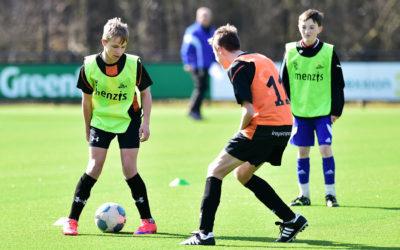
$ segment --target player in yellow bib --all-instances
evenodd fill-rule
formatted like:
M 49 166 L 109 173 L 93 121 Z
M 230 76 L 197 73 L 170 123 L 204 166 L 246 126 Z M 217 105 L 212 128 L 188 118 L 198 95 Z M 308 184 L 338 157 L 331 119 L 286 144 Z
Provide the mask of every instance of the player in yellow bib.
M 325 199 L 328 207 L 339 207 L 336 197 L 335 184 L 335 163 L 331 148 L 332 138 L 332 124 L 341 116 L 344 104 L 344 96 L 343 92 L 344 82 L 340 63 L 332 45 L 319 40 L 317 36 L 322 30 L 323 13 L 317 10 L 310 9 L 299 15 L 299 30 L 302 37 L 301 41 L 286 44 L 286 51 L 281 71 L 283 84 L 290 99 L 294 123 L 290 143 L 298 147 L 297 171 L 300 193 L 289 205 L 294 206 L 311 206 L 309 181 L 310 165 L 310 147 L 314 145 L 314 134 L 317 135 L 320 151 L 323 159 L 322 164 L 325 181 Z
M 63 235 L 78 235 L 77 227 L 80 215 L 90 195 L 90 192 L 100 175 L 104 164 L 109 145 L 114 138 L 118 136 L 123 172 L 127 183 L 131 190 L 132 196 L 141 217 L 141 224 L 134 234 L 145 234 L 156 233 L 157 228 L 154 220 L 151 215 L 146 187 L 137 170 L 137 159 L 140 142 L 147 141 L 150 135 L 149 125 L 152 99 L 149 87 L 153 82 L 142 64 L 139 57 L 133 55 L 125 54 L 126 47 L 129 37 L 128 25 L 121 22 L 120 18 L 112 18 L 106 23 L 101 41 L 104 49 L 101 53 L 85 57 L 84 63 L 81 69 L 77 85 L 82 91 L 82 107 L 85 125 L 86 139 L 89 143 L 89 161 L 86 171 L 80 179 L 77 184 L 68 221 L 63 228 Z

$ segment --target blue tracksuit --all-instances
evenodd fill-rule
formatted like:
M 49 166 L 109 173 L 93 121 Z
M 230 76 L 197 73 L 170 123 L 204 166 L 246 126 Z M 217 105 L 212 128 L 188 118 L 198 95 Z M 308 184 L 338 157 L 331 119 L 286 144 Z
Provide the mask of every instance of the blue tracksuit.
M 182 60 L 184 64 L 189 64 L 192 68 L 197 69 L 208 69 L 215 60 L 211 45 L 209 44 L 207 40 L 212 37 L 215 31 L 215 28 L 211 27 L 207 29 L 203 28 L 199 23 L 196 22 L 190 26 L 186 29 L 182 44 L 181 53 Z

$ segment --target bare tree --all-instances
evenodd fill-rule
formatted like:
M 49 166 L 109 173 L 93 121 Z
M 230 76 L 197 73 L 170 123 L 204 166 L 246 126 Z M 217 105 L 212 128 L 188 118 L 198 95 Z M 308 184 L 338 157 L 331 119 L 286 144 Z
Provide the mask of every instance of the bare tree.
M 47 62 L 81 62 L 83 56 L 102 50 L 100 41 L 103 27 L 107 19 L 119 16 L 130 26 L 130 40 L 127 52 L 135 53 L 145 58 L 145 62 L 180 61 L 179 52 L 185 28 L 194 22 L 196 9 L 201 6 L 206 6 L 212 9 L 214 14 L 214 25 L 218 26 L 230 23 L 238 27 L 243 46 L 247 50 L 265 53 L 274 60 L 280 60 L 284 50 L 284 43 L 300 39 L 297 24 L 299 14 L 309 8 L 315 8 L 325 12 L 324 31 L 320 34 L 321 39 L 334 44 L 342 60 L 400 60 L 400 0 L 273 0 L 120 0 L 110 1 L 100 0 L 0 0 L 0 63 Z

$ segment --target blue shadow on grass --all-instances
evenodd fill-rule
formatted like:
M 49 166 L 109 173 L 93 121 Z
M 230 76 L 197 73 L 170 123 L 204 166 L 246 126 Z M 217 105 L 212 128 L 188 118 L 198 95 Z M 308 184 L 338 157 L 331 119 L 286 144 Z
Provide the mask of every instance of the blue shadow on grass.
M 78 237 L 81 236 L 88 237 L 86 236 L 107 237 L 137 237 L 156 238 L 184 238 L 188 236 L 188 234 L 177 234 L 165 233 L 159 232 L 155 234 L 139 235 L 133 235 L 133 232 L 126 232 L 122 231 L 124 232 L 112 233 L 104 233 L 88 234 L 84 234 L 80 233 Z
M 216 242 L 217 246 L 237 248 L 241 248 L 245 247 L 254 248 L 304 248 L 304 246 L 296 244 L 306 244 L 313 248 L 344 249 L 400 249 L 397 247 L 386 247 L 372 246 L 360 244 L 344 243 L 332 241 L 320 240 L 302 240 L 296 239 L 291 243 L 276 243 L 276 246 L 271 246 L 271 244 L 264 246 L 260 245 L 256 246 L 252 245 L 253 246 L 237 245 L 228 245 L 218 244 L 218 240 L 223 240 L 240 241 L 244 242 L 246 241 L 270 243 L 275 243 L 276 238 L 266 237 L 254 237 L 232 236 L 221 236 L 216 238 Z
M 350 208 L 357 208 L 374 209 L 391 210 L 398 211 L 396 210 L 400 210 L 400 207 L 384 207 L 370 206 L 366 206 L 348 205 L 340 205 L 339 207 L 333 208 L 328 208 L 331 209 Z M 312 207 L 327 207 L 324 205 L 312 205 Z
M 359 208 L 374 209 L 390 210 L 392 210 L 397 211 L 395 210 L 400 210 L 400 207 L 382 207 L 366 206 L 350 206 L 344 205 L 340 207 L 349 208 Z
M 391 250 L 400 249 L 397 247 L 386 247 L 372 246 L 361 244 L 344 243 L 332 241 L 322 240 L 306 240 L 296 239 L 291 243 L 275 243 L 276 238 L 268 237 L 255 237 L 233 236 L 217 236 L 216 239 L 216 243 L 218 247 L 241 248 L 280 248 L 278 249 L 287 248 L 304 248 L 304 246 L 299 244 L 306 244 L 313 248 L 344 249 L 384 249 Z M 150 238 L 158 239 L 163 238 L 173 238 L 177 239 L 177 245 L 191 235 L 187 234 L 178 234 L 159 232 L 159 233 L 140 236 L 133 236 L 131 232 L 120 232 L 118 233 L 110 233 L 88 234 L 80 234 L 80 236 L 123 237 L 135 237 L 139 238 L 142 237 L 143 239 Z M 223 244 L 223 240 L 232 241 L 239 241 L 245 244 L 238 245 L 231 244 L 227 245 Z M 269 243 L 266 245 L 250 245 L 246 246 L 245 242 L 250 242 Z M 272 242 L 275 245 L 271 245 Z

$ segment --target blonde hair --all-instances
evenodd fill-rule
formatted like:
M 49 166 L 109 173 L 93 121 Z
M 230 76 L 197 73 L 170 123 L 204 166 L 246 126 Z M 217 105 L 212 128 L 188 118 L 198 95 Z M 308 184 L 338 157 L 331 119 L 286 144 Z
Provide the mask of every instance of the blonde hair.
M 129 38 L 129 33 L 128 26 L 125 22 L 124 24 L 119 17 L 114 17 L 116 18 L 109 19 L 105 25 L 104 24 L 104 28 L 102 38 L 103 40 L 108 41 L 113 38 L 116 37 L 120 37 L 121 39 L 121 44 L 125 43 L 123 42 L 128 42 Z

